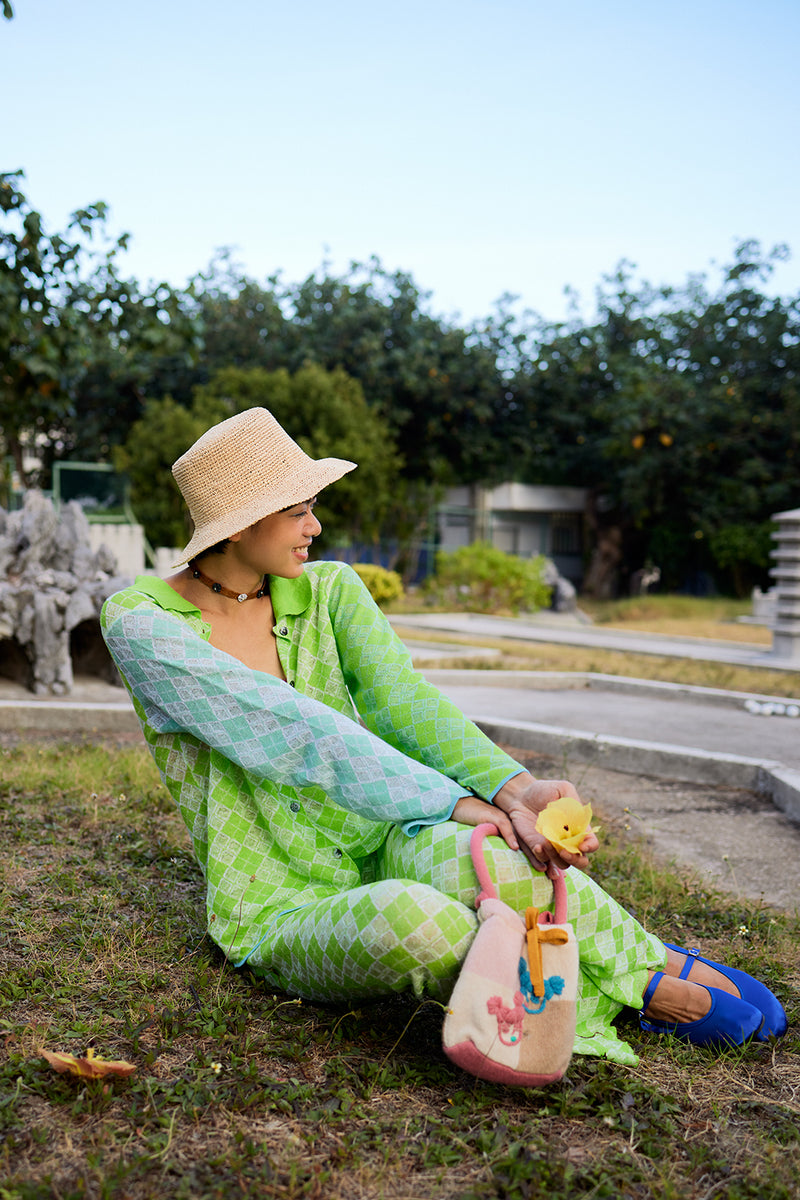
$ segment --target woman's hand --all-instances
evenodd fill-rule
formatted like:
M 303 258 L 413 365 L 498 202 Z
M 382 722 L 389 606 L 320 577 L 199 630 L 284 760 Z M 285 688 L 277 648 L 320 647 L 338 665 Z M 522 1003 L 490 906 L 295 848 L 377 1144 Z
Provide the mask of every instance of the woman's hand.
M 492 823 L 497 827 L 498 831 L 512 850 L 520 850 L 520 844 L 515 834 L 511 819 L 503 811 L 473 795 L 465 795 L 458 800 L 451 816 L 452 820 L 468 825 L 475 826 L 485 823 Z
M 526 771 L 510 779 L 493 798 L 493 805 L 489 807 L 507 814 L 521 849 L 536 870 L 544 871 L 550 862 L 563 871 L 572 865 L 585 870 L 588 866 L 588 856 L 598 848 L 599 841 L 591 829 L 581 843 L 580 853 L 574 854 L 556 848 L 535 829 L 537 817 L 550 801 L 565 796 L 579 798 L 576 789 L 569 781 L 535 779 Z

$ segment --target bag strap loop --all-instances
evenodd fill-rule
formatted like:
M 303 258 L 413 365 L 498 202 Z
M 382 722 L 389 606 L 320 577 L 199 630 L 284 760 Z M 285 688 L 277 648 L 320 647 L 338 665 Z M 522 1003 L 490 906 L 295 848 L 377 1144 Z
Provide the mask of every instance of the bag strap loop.
M 480 887 L 475 904 L 477 909 L 485 899 L 498 899 L 497 893 L 486 863 L 483 846 L 484 837 L 498 835 L 499 831 L 496 826 L 490 823 L 484 823 L 475 827 L 470 838 L 470 851 Z M 539 915 L 539 924 L 563 924 L 567 922 L 567 895 L 562 871 L 549 863 L 547 873 L 553 885 L 553 890 L 555 913 L 543 912 Z

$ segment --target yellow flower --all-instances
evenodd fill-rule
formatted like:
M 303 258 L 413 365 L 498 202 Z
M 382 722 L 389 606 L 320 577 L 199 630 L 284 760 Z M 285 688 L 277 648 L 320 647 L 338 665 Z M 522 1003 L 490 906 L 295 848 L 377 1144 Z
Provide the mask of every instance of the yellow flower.
M 566 796 L 552 801 L 538 814 L 535 829 L 556 848 L 572 853 L 578 853 L 582 842 L 589 830 L 592 814 L 591 804 L 583 805 L 576 797 Z

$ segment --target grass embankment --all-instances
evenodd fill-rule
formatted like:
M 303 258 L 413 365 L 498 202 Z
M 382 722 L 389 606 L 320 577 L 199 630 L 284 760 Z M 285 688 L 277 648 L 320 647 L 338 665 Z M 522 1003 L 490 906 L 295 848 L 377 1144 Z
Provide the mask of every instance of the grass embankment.
M 722 663 L 542 642 L 526 642 L 503 638 L 464 638 L 425 629 L 424 642 L 442 643 L 443 653 L 436 666 L 518 670 L 588 672 L 695 685 L 788 698 L 800 698 L 800 672 Z M 648 596 L 605 602 L 580 601 L 580 606 L 596 627 L 757 645 L 769 650 L 772 632 L 765 627 L 736 621 L 750 612 L 750 603 L 720 598 L 704 599 L 682 596 Z M 409 599 L 403 606 L 390 610 L 396 617 L 396 630 L 410 641 L 423 637 L 418 629 L 402 629 L 402 613 L 425 611 Z M 499 652 L 490 658 L 477 656 L 472 661 L 461 655 L 448 659 L 446 645 L 485 647 Z
M 345 1008 L 300 1003 L 266 990 L 248 973 L 231 970 L 205 935 L 202 882 L 182 827 L 143 747 L 112 748 L 87 744 L 69 746 L 22 744 L 2 751 L 0 848 L 4 918 L 0 932 L 0 1196 L 5 1200 L 184 1197 L 188 1200 L 313 1197 L 326 1200 L 565 1200 L 577 1197 L 682 1200 L 790 1200 L 800 1194 L 800 1042 L 794 1024 L 783 1042 L 716 1055 L 639 1033 L 632 1023 L 624 1031 L 642 1057 L 637 1069 L 576 1057 L 563 1083 L 524 1093 L 478 1082 L 450 1066 L 440 1050 L 442 1006 L 406 998 Z M 658 933 L 675 933 L 736 965 L 750 966 L 776 987 L 796 1024 L 800 1011 L 797 951 L 800 923 L 780 913 L 715 894 L 689 874 L 665 870 L 604 818 L 605 840 L 593 869 L 597 878 Z M 128 1058 L 137 1068 L 129 1079 L 85 1080 L 52 1072 L 39 1050 L 82 1053 L 90 1046 L 103 1058 Z

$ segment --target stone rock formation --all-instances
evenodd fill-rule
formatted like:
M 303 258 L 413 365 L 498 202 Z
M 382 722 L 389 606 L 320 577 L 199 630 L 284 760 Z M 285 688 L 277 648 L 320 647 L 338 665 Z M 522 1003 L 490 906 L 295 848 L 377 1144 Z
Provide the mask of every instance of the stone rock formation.
M 554 562 L 548 558 L 544 558 L 543 582 L 552 588 L 551 609 L 557 612 L 575 613 L 577 609 L 577 594 L 574 585 L 567 579 L 560 574 Z
M 75 673 L 99 676 L 108 682 L 119 683 L 118 675 L 103 643 L 99 623 L 100 610 L 106 597 L 131 581 L 117 575 L 116 559 L 104 546 L 96 553 L 90 548 L 88 520 L 77 503 L 68 503 L 57 513 L 53 503 L 38 490 L 26 492 L 23 509 L 8 513 L 0 508 L 0 675 L 22 684 L 38 695 L 67 695 L 73 688 Z

